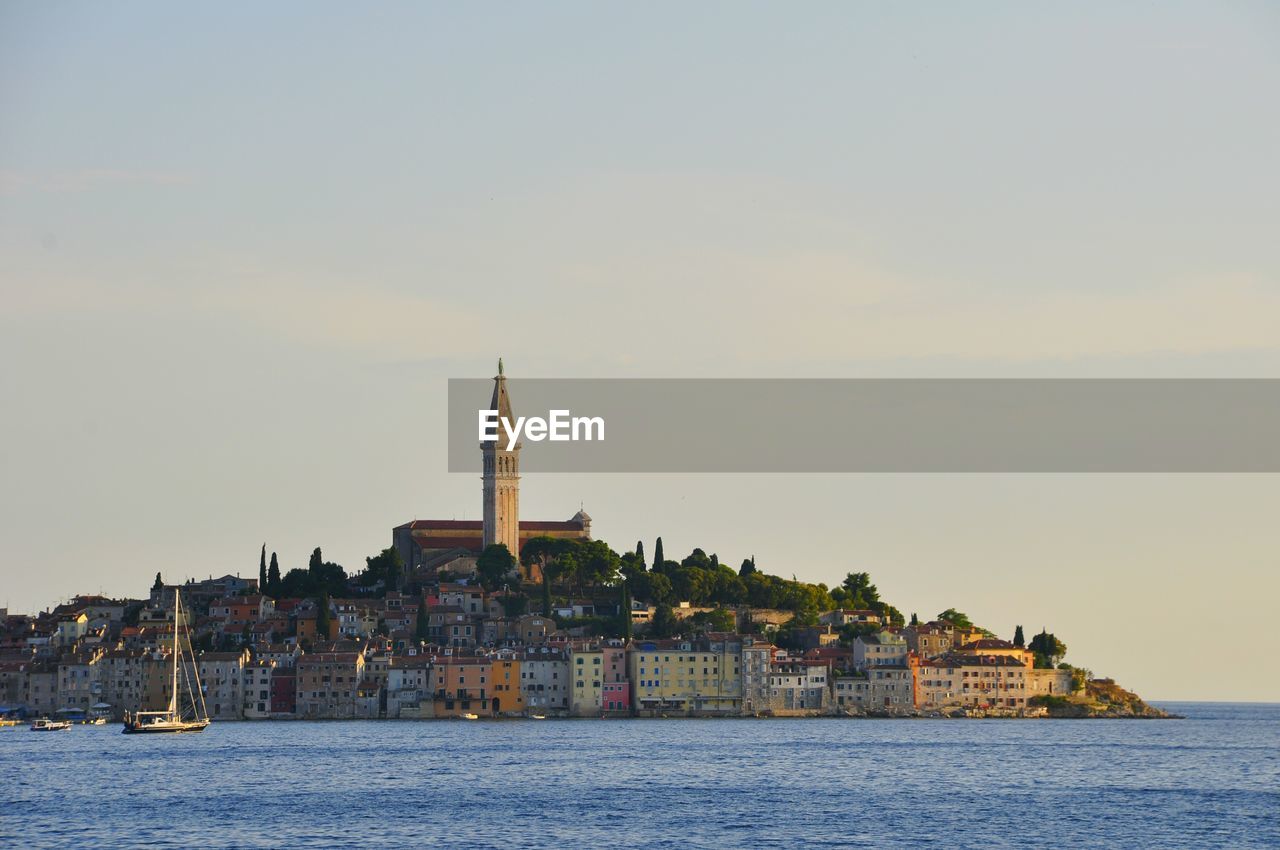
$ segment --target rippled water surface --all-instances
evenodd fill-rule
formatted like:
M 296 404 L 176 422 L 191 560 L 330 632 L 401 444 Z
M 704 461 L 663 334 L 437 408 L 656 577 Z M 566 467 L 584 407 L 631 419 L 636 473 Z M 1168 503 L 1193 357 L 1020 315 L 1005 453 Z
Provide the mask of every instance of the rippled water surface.
M 1280 705 L 1171 704 L 1184 721 L 768 720 L 453 721 L 216 723 L 201 735 L 123 736 L 118 727 L 78 727 L 54 734 L 0 728 L 0 844 L 15 846 L 312 847 L 376 846 L 695 847 L 793 846 L 1088 847 L 1280 847 Z

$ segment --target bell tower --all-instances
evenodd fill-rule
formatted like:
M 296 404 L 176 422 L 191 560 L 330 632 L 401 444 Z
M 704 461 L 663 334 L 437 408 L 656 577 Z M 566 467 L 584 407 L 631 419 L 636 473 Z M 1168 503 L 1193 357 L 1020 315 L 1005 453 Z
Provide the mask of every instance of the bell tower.
M 498 411 L 497 441 L 482 443 L 483 465 L 483 545 L 504 544 L 515 558 L 519 559 L 519 454 L 522 444 L 517 442 L 511 450 L 507 450 L 510 434 L 503 421 L 514 421 L 501 357 L 498 362 L 498 373 L 494 378 L 495 383 L 489 409 Z

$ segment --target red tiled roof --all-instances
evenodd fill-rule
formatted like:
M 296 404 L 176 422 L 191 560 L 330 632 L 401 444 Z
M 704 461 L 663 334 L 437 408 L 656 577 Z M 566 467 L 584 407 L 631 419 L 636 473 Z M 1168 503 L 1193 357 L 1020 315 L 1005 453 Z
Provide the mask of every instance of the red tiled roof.
M 422 530 L 457 530 L 483 532 L 483 523 L 479 520 L 415 520 L 397 527 L 397 529 Z M 521 533 L 541 531 L 579 531 L 583 528 L 580 522 L 572 520 L 565 521 L 520 521 L 519 526 Z
M 989 638 L 985 638 L 967 643 L 962 648 L 966 650 L 979 649 L 1013 649 L 1017 648 L 1011 643 L 1001 639 Z
M 479 533 L 474 537 L 428 537 L 417 536 L 413 537 L 413 542 L 421 548 L 425 550 L 462 548 L 474 550 L 478 552 L 482 550 L 482 538 Z

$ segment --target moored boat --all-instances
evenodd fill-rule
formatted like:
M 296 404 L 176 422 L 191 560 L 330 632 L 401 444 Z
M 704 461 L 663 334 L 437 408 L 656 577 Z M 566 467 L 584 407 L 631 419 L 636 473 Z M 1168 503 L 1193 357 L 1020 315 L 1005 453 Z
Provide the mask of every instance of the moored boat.
M 70 721 L 54 720 L 46 718 L 41 718 L 34 721 L 30 727 L 30 731 L 59 731 L 69 729 L 71 725 Z

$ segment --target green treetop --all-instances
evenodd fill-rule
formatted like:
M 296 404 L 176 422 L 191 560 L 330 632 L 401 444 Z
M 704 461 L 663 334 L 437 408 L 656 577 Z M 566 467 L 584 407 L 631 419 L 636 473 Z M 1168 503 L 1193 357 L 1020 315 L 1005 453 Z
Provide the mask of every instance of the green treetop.
M 516 568 L 515 558 L 503 543 L 487 545 L 477 560 L 477 576 L 482 587 L 487 591 L 492 592 L 500 588 L 509 582 Z
M 959 628 L 973 628 L 974 624 L 967 615 L 952 608 L 950 608 L 937 615 L 937 619 L 949 623 L 954 627 Z

